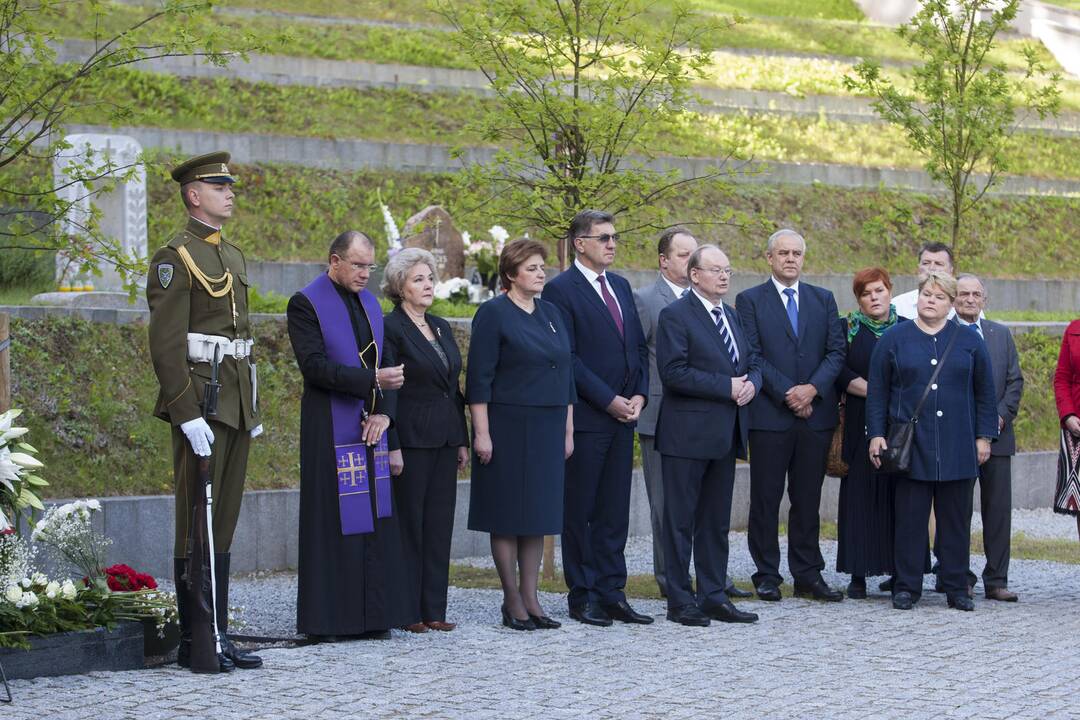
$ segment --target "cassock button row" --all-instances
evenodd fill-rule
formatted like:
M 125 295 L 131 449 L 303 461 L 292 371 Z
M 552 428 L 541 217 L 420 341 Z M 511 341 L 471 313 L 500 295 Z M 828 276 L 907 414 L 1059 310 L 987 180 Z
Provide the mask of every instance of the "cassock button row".
M 942 417 L 943 415 L 943 411 L 939 410 L 935 413 L 938 417 Z
M 930 363 L 932 364 L 930 365 L 937 365 L 938 361 L 937 359 L 931 359 Z

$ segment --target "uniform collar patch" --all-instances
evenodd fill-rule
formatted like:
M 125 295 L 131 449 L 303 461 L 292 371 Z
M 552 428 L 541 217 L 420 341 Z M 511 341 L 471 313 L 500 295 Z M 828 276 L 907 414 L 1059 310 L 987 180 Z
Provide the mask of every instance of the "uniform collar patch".
M 157 268 L 157 273 L 159 281 L 163 289 L 167 289 L 171 283 L 174 276 L 174 265 L 170 263 L 160 263 Z

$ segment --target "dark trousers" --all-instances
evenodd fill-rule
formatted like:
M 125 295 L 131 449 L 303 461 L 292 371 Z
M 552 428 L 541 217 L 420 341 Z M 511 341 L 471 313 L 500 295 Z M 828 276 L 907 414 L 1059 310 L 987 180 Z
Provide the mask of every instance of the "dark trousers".
M 568 603 L 571 608 L 578 608 L 588 602 L 613 603 L 625 600 L 626 569 L 624 551 L 628 531 L 634 431 L 629 427 L 622 426 L 610 432 L 574 432 L 574 452 L 566 463 L 562 552 L 565 580 L 568 587 Z
M 782 584 L 782 577 L 779 572 L 780 554 L 778 536 L 779 512 L 787 477 L 787 488 L 790 505 L 788 529 L 788 564 L 794 579 L 810 583 L 817 579 L 825 566 L 819 545 L 820 501 L 826 460 L 832 432 L 812 430 L 803 419 L 797 419 L 789 430 L 781 432 L 754 430 L 750 431 L 751 492 L 748 529 L 748 546 L 758 571 L 752 577 L 755 587 L 767 583 Z
M 729 552 L 729 534 L 735 463 L 734 452 L 721 459 L 703 460 L 662 455 L 664 504 L 664 524 L 663 547 L 668 575 L 668 606 L 673 609 L 696 603 L 689 568 L 692 552 L 697 580 L 697 604 L 703 607 L 717 606 L 728 601 L 725 590 Z
M 662 475 L 661 455 L 655 448 L 655 437 L 647 435 L 639 435 L 642 465 L 645 487 L 650 507 L 650 520 L 652 531 L 653 571 L 655 579 L 662 595 L 667 596 L 666 583 L 665 560 L 663 548 L 664 490 Z
M 970 554 L 970 537 L 971 501 L 974 480 L 936 481 L 921 481 L 897 475 L 895 501 L 895 559 L 896 579 L 893 592 L 908 591 L 916 601 L 921 595 L 928 548 L 927 526 L 932 505 L 936 516 L 936 546 L 939 562 L 938 579 L 949 597 L 967 596 L 967 573 Z
M 214 437 L 210 462 L 214 548 L 216 552 L 229 553 L 241 508 L 250 443 L 250 431 L 235 429 L 212 420 L 208 422 Z M 192 509 L 191 491 L 198 479 L 199 473 L 197 457 L 179 426 L 172 426 L 172 455 L 174 471 L 175 519 L 174 558 L 187 557 L 186 549 L 189 519 Z
M 395 494 L 395 509 L 399 516 L 404 564 L 403 573 L 408 585 L 405 597 L 414 605 L 412 614 L 424 621 L 445 621 L 451 540 L 454 521 L 457 485 L 457 446 L 430 449 L 403 448 L 404 471 L 393 483 Z
M 991 456 L 986 463 L 980 466 L 979 483 L 986 563 L 982 574 L 984 590 L 1008 587 L 1008 570 L 1011 553 L 1011 518 L 1012 508 L 1011 485 L 1011 456 Z M 968 569 L 968 585 L 974 586 L 978 577 Z M 969 499 L 967 510 L 969 518 L 973 512 L 973 495 Z M 936 557 L 940 556 L 938 542 L 935 537 L 934 553 Z

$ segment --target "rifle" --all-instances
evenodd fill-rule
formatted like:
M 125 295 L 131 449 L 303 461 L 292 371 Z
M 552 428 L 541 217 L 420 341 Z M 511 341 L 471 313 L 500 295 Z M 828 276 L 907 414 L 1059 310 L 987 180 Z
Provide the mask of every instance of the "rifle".
M 198 458 L 198 475 L 188 496 L 192 499 L 187 542 L 188 567 L 184 592 L 188 593 L 187 607 L 191 609 L 190 620 L 192 639 L 190 660 L 192 672 L 215 673 L 220 671 L 219 657 L 222 653 L 217 627 L 212 504 L 212 477 L 210 469 L 210 456 Z M 202 418 L 209 419 L 217 415 L 218 397 L 221 385 L 218 381 L 219 369 L 219 348 L 215 348 L 210 381 L 205 383 L 202 407 Z

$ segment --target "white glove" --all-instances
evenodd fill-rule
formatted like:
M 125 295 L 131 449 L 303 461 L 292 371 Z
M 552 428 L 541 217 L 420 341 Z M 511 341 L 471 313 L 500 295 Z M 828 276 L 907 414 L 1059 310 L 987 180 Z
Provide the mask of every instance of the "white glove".
M 260 424 L 254 428 L 250 432 L 250 437 L 255 438 L 262 434 L 264 430 L 263 431 L 263 426 L 260 422 Z
M 214 441 L 214 437 L 213 432 L 204 418 L 199 417 L 181 424 L 180 428 L 187 438 L 195 454 L 201 457 L 207 457 L 211 455 L 211 445 Z

